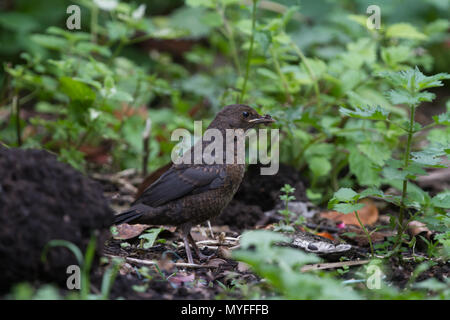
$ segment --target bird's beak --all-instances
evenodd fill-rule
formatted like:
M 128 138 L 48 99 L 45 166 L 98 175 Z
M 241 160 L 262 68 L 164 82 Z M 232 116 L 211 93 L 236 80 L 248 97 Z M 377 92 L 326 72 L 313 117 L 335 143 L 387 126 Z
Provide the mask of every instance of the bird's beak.
M 261 117 L 248 120 L 249 123 L 256 124 L 267 124 L 275 122 L 275 121 L 270 115 L 266 114 L 265 116 L 261 116 Z

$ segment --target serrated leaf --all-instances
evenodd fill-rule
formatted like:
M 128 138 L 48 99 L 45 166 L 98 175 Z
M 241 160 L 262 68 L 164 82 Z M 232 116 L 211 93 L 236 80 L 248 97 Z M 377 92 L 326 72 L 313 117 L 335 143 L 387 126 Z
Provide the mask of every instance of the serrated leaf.
M 436 195 L 436 196 L 432 198 L 432 204 L 437 207 L 448 209 L 450 209 L 450 191 L 446 190 L 448 191 L 445 191 Z
M 358 145 L 358 149 L 377 165 L 379 166 L 383 166 L 385 162 L 385 161 L 389 159 L 391 154 L 391 149 L 390 151 L 389 147 L 384 144 L 375 142 L 370 142 L 372 143 L 366 143 L 360 144 Z
M 378 72 L 377 75 L 388 79 L 395 85 L 406 89 L 410 92 L 418 92 L 424 89 L 443 86 L 442 80 L 446 79 L 450 79 L 450 75 L 446 73 L 440 73 L 435 75 L 429 76 L 424 75 L 417 67 L 411 68 L 398 72 L 386 71 Z
M 380 184 L 380 179 L 378 174 L 373 167 L 370 161 L 356 149 L 350 150 L 349 160 L 349 164 L 350 170 L 357 178 L 359 184 L 362 185 L 368 186 L 372 185 L 377 186 Z
M 344 115 L 355 118 L 365 119 L 372 120 L 385 120 L 388 118 L 389 112 L 381 107 L 379 106 L 374 107 L 372 106 L 367 105 L 366 107 L 360 107 L 354 110 L 349 109 L 342 107 L 340 107 L 339 111 Z
M 433 118 L 436 124 L 445 125 L 449 126 L 450 124 L 450 112 L 446 112 L 446 113 L 441 114 L 437 116 L 433 116 Z
M 393 46 L 395 47 L 382 48 L 381 51 L 381 56 L 384 62 L 389 65 L 391 66 L 395 66 L 400 63 L 407 61 L 408 61 L 412 54 L 412 48 L 407 46 Z
M 359 195 L 355 191 L 350 188 L 341 188 L 336 192 L 334 194 L 334 198 L 339 201 L 343 202 L 347 202 L 355 200 L 357 200 L 357 199 Z
M 412 152 L 411 154 L 412 156 L 411 160 L 418 164 L 429 166 L 438 166 L 442 163 L 440 157 L 446 154 L 446 153 L 443 148 L 435 147 L 428 147 L 428 148 L 422 151 L 416 152 Z
M 385 178 L 391 180 L 404 180 L 408 174 L 407 172 L 391 167 L 387 166 L 388 167 L 383 168 L 382 173 Z
M 378 188 L 371 187 L 371 188 L 366 189 L 360 193 L 361 198 L 372 196 L 383 198 L 384 196 L 384 195 L 383 191 L 378 189 Z
M 395 105 L 400 104 L 404 104 L 418 106 L 422 102 L 428 102 L 432 101 L 435 97 L 434 93 L 427 92 L 421 92 L 412 94 L 406 90 L 400 89 L 390 90 L 388 93 L 388 97 L 391 102 Z
M 408 39 L 423 40 L 427 38 L 428 37 L 424 34 L 418 31 L 415 27 L 410 24 L 406 23 L 398 23 L 392 25 L 387 28 L 386 32 L 386 36 L 389 38 L 401 38 Z

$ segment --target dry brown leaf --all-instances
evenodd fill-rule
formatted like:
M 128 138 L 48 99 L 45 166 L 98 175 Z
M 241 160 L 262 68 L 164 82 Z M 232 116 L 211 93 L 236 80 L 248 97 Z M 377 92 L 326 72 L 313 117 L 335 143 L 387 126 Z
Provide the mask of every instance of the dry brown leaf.
M 363 224 L 371 226 L 378 220 L 379 213 L 377 208 L 372 201 L 368 199 L 364 199 L 361 203 L 365 203 L 365 206 L 361 209 L 357 211 L 360 218 Z M 343 222 L 348 225 L 354 225 L 359 226 L 359 223 L 354 213 L 345 214 L 335 211 L 327 211 L 320 214 L 321 217 L 339 222 Z
M 428 239 L 428 240 L 431 238 L 432 232 L 427 228 L 425 224 L 419 221 L 411 221 L 408 225 L 408 233 L 413 237 L 420 235 L 421 235 Z
M 117 234 L 113 236 L 114 239 L 121 240 L 125 240 L 134 238 L 138 236 L 145 230 L 150 227 L 150 225 L 140 224 L 128 225 L 130 224 L 124 223 L 116 226 L 117 230 Z

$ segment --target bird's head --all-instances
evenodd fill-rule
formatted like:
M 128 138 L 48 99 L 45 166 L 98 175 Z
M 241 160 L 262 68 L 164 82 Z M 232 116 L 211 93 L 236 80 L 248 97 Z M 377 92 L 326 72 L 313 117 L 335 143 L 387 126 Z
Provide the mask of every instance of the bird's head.
M 209 127 L 228 129 L 242 129 L 247 130 L 259 124 L 270 124 L 276 121 L 269 115 L 262 116 L 252 108 L 250 106 L 239 104 L 225 106 L 217 115 Z

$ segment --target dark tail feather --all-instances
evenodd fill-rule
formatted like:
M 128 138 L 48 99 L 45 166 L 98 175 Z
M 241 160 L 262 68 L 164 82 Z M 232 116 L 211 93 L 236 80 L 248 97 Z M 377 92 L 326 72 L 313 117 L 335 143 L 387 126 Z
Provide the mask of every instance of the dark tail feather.
M 114 224 L 118 224 L 132 222 L 142 217 L 145 212 L 141 206 L 143 205 L 138 205 L 132 207 L 128 210 L 121 213 L 115 216 Z

